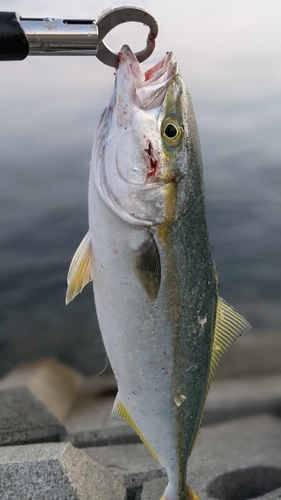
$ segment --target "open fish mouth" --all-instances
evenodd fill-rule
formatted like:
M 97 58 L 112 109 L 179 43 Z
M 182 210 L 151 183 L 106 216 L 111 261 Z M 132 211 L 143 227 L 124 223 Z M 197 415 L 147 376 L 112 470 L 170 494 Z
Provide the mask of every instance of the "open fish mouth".
M 162 136 L 163 132 L 162 125 L 166 110 L 166 96 L 170 94 L 170 107 L 179 94 L 176 81 L 180 74 L 172 53 L 168 52 L 156 65 L 144 72 L 139 62 L 129 47 L 124 44 L 119 53 L 119 64 L 116 71 L 115 86 L 109 105 L 102 116 L 97 133 L 94 155 L 94 180 L 97 191 L 104 203 L 123 220 L 131 225 L 148 227 L 166 222 L 167 216 L 166 206 L 168 198 L 171 206 L 176 206 L 176 191 L 174 185 L 180 174 L 179 170 L 172 159 L 165 154 Z
M 142 109 L 147 110 L 153 109 L 158 107 L 163 103 L 167 89 L 171 81 L 177 72 L 178 66 L 174 59 L 172 52 L 167 52 L 163 58 L 158 63 L 148 70 L 144 72 L 139 62 L 131 50 L 128 45 L 123 45 L 119 53 L 119 65 L 117 70 L 116 87 L 117 95 L 125 91 L 125 86 L 128 93 L 128 85 L 130 81 L 130 95 L 135 105 Z

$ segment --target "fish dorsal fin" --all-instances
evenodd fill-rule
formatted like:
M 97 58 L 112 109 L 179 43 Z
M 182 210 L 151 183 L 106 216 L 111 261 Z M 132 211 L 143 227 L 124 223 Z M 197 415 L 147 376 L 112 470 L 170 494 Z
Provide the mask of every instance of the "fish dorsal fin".
M 74 255 L 70 265 L 67 278 L 67 282 L 68 286 L 66 296 L 66 304 L 67 304 L 74 299 L 76 295 L 80 293 L 88 282 L 92 280 L 92 260 L 91 243 L 89 230 L 81 242 Z
M 222 356 L 228 348 L 237 338 L 251 329 L 251 326 L 236 310 L 220 297 L 218 297 L 216 310 L 211 360 L 208 379 L 201 415 L 191 449 L 190 453 L 191 453 L 195 444 L 201 425 L 203 414 L 203 409 L 214 375 L 215 371 Z
M 112 412 L 112 418 L 117 419 L 121 419 L 130 424 L 132 428 L 133 428 L 147 448 L 148 448 L 151 453 L 158 462 L 163 465 L 159 458 L 140 430 L 128 411 L 125 405 L 120 398 L 119 394 L 117 394 Z
M 208 390 L 213 379 L 215 370 L 218 365 L 220 359 L 229 346 L 240 336 L 252 328 L 251 326 L 236 310 L 220 297 L 218 297 L 215 320 L 213 343 L 211 361 L 208 385 Z

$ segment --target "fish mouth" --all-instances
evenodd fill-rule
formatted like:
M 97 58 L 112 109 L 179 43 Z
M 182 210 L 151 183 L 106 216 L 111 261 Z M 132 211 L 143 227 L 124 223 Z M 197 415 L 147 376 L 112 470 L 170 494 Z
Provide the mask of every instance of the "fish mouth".
M 157 108 L 163 103 L 167 90 L 172 80 L 175 76 L 178 70 L 178 66 L 174 59 L 172 52 L 167 52 L 163 58 L 154 66 L 145 72 L 143 72 L 141 65 L 128 45 L 123 45 L 119 53 L 119 63 L 117 71 L 116 85 L 117 95 L 126 90 L 130 90 L 130 96 L 133 104 L 144 110 L 149 110 Z

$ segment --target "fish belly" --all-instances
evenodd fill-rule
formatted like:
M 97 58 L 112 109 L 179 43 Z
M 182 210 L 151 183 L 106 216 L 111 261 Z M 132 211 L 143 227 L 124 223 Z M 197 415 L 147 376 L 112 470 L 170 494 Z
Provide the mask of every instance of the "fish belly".
M 158 242 L 161 264 L 161 284 L 156 300 L 150 299 L 134 271 L 134 265 L 137 252 L 147 238 L 147 229 L 138 229 L 124 222 L 117 216 L 101 201 L 92 183 L 89 199 L 89 221 L 93 255 L 94 292 L 97 314 L 106 351 L 118 383 L 119 396 L 139 429 L 167 470 L 170 483 L 178 483 L 179 468 L 185 468 L 198 421 L 206 384 L 208 366 L 208 355 L 203 370 L 194 361 L 194 349 L 206 342 L 204 335 L 198 336 L 198 329 L 180 323 L 190 321 L 183 316 L 181 310 L 185 298 L 184 290 L 185 276 L 182 287 L 176 280 L 176 300 L 180 305 L 180 314 L 171 303 L 171 297 L 174 293 L 173 286 L 167 292 L 167 283 L 172 281 L 175 273 L 170 270 L 170 258 Z M 196 326 L 201 319 L 200 315 L 195 318 Z M 197 337 L 194 348 L 192 334 Z
M 106 351 L 118 383 L 119 395 L 134 421 L 152 447 L 159 458 L 167 467 L 166 457 L 170 455 L 171 468 L 176 468 L 175 446 L 176 430 L 173 424 L 173 398 L 172 389 L 173 351 L 170 326 L 165 313 L 165 291 L 160 287 L 157 299 L 152 302 L 148 297 L 140 282 L 134 272 L 134 261 L 137 249 L 141 246 L 147 237 L 147 231 L 133 228 L 121 220 L 101 202 L 97 195 L 93 194 L 93 198 L 90 197 L 90 212 L 96 216 L 90 222 L 90 230 L 92 241 L 94 268 L 94 294 L 98 319 Z

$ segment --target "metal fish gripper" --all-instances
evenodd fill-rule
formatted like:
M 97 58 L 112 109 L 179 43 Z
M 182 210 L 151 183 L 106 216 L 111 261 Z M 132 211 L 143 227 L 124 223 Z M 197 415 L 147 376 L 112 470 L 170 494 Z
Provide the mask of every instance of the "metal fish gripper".
M 69 55 L 73 56 L 80 55 L 88 55 L 95 56 L 104 64 L 114 67 L 118 66 L 118 54 L 108 47 L 104 39 L 109 32 L 119 25 L 128 22 L 139 22 L 149 27 L 149 32 L 144 49 L 135 54 L 139 62 L 146 60 L 153 52 L 158 31 L 158 26 L 156 21 L 151 15 L 141 8 L 124 6 L 110 9 L 100 15 L 97 20 L 40 18 L 24 18 L 13 12 L 0 12 L 0 61 L 23 60 L 29 55 Z

